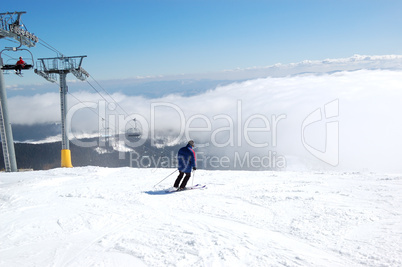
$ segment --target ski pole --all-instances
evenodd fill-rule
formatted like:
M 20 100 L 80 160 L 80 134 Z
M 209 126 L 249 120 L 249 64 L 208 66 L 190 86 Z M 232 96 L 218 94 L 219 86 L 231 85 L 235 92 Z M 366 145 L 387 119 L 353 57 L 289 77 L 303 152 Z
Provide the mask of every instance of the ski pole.
M 193 172 L 192 185 L 193 187 L 194 185 L 194 181 L 195 173 L 195 169 Z
M 163 179 L 159 182 L 152 187 L 154 187 L 162 182 L 170 176 L 177 171 L 177 169 Z

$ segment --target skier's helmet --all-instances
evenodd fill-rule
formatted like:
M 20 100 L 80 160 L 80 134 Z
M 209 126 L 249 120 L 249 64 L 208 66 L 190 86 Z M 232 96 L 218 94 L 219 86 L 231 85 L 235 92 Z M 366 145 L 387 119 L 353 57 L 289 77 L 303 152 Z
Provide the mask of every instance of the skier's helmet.
M 187 143 L 190 145 L 193 147 L 194 147 L 194 142 L 195 141 L 191 140 Z

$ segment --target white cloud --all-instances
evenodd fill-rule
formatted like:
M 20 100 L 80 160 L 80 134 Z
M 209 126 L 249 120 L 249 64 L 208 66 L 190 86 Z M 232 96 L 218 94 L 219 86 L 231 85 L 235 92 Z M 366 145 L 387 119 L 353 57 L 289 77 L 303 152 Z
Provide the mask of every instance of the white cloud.
M 43 94 L 39 94 L 32 96 L 18 96 L 12 97 L 8 99 L 8 103 L 10 118 L 11 122 L 15 124 L 24 124 L 31 125 L 39 123 L 55 122 L 60 121 L 60 105 L 59 94 L 55 93 L 47 93 Z
M 7 90 L 14 91 L 20 91 L 24 90 L 24 88 L 18 85 L 14 84 L 15 85 L 7 85 L 6 88 Z

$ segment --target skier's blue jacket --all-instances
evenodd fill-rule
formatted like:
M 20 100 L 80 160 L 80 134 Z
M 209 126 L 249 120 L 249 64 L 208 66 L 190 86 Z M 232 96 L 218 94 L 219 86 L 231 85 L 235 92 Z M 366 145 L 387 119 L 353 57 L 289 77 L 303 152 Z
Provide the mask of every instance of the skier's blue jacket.
M 191 173 L 192 168 L 197 166 L 196 165 L 196 157 L 195 153 L 190 144 L 189 143 L 186 147 L 182 147 L 178 152 L 178 170 L 185 173 Z

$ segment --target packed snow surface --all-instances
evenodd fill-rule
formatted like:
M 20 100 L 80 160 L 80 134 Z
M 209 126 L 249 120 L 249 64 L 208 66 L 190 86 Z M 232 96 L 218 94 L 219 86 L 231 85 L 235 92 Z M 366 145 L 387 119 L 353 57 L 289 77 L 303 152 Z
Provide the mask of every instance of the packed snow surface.
M 207 189 L 192 190 L 167 194 L 164 190 L 172 187 L 177 171 L 158 185 L 153 186 L 174 171 L 173 169 L 145 169 L 84 167 L 17 173 L 0 173 L 0 266 L 248 266 L 402 266 L 402 174 L 353 173 L 211 171 L 197 170 L 188 185 L 199 183 L 207 185 Z

